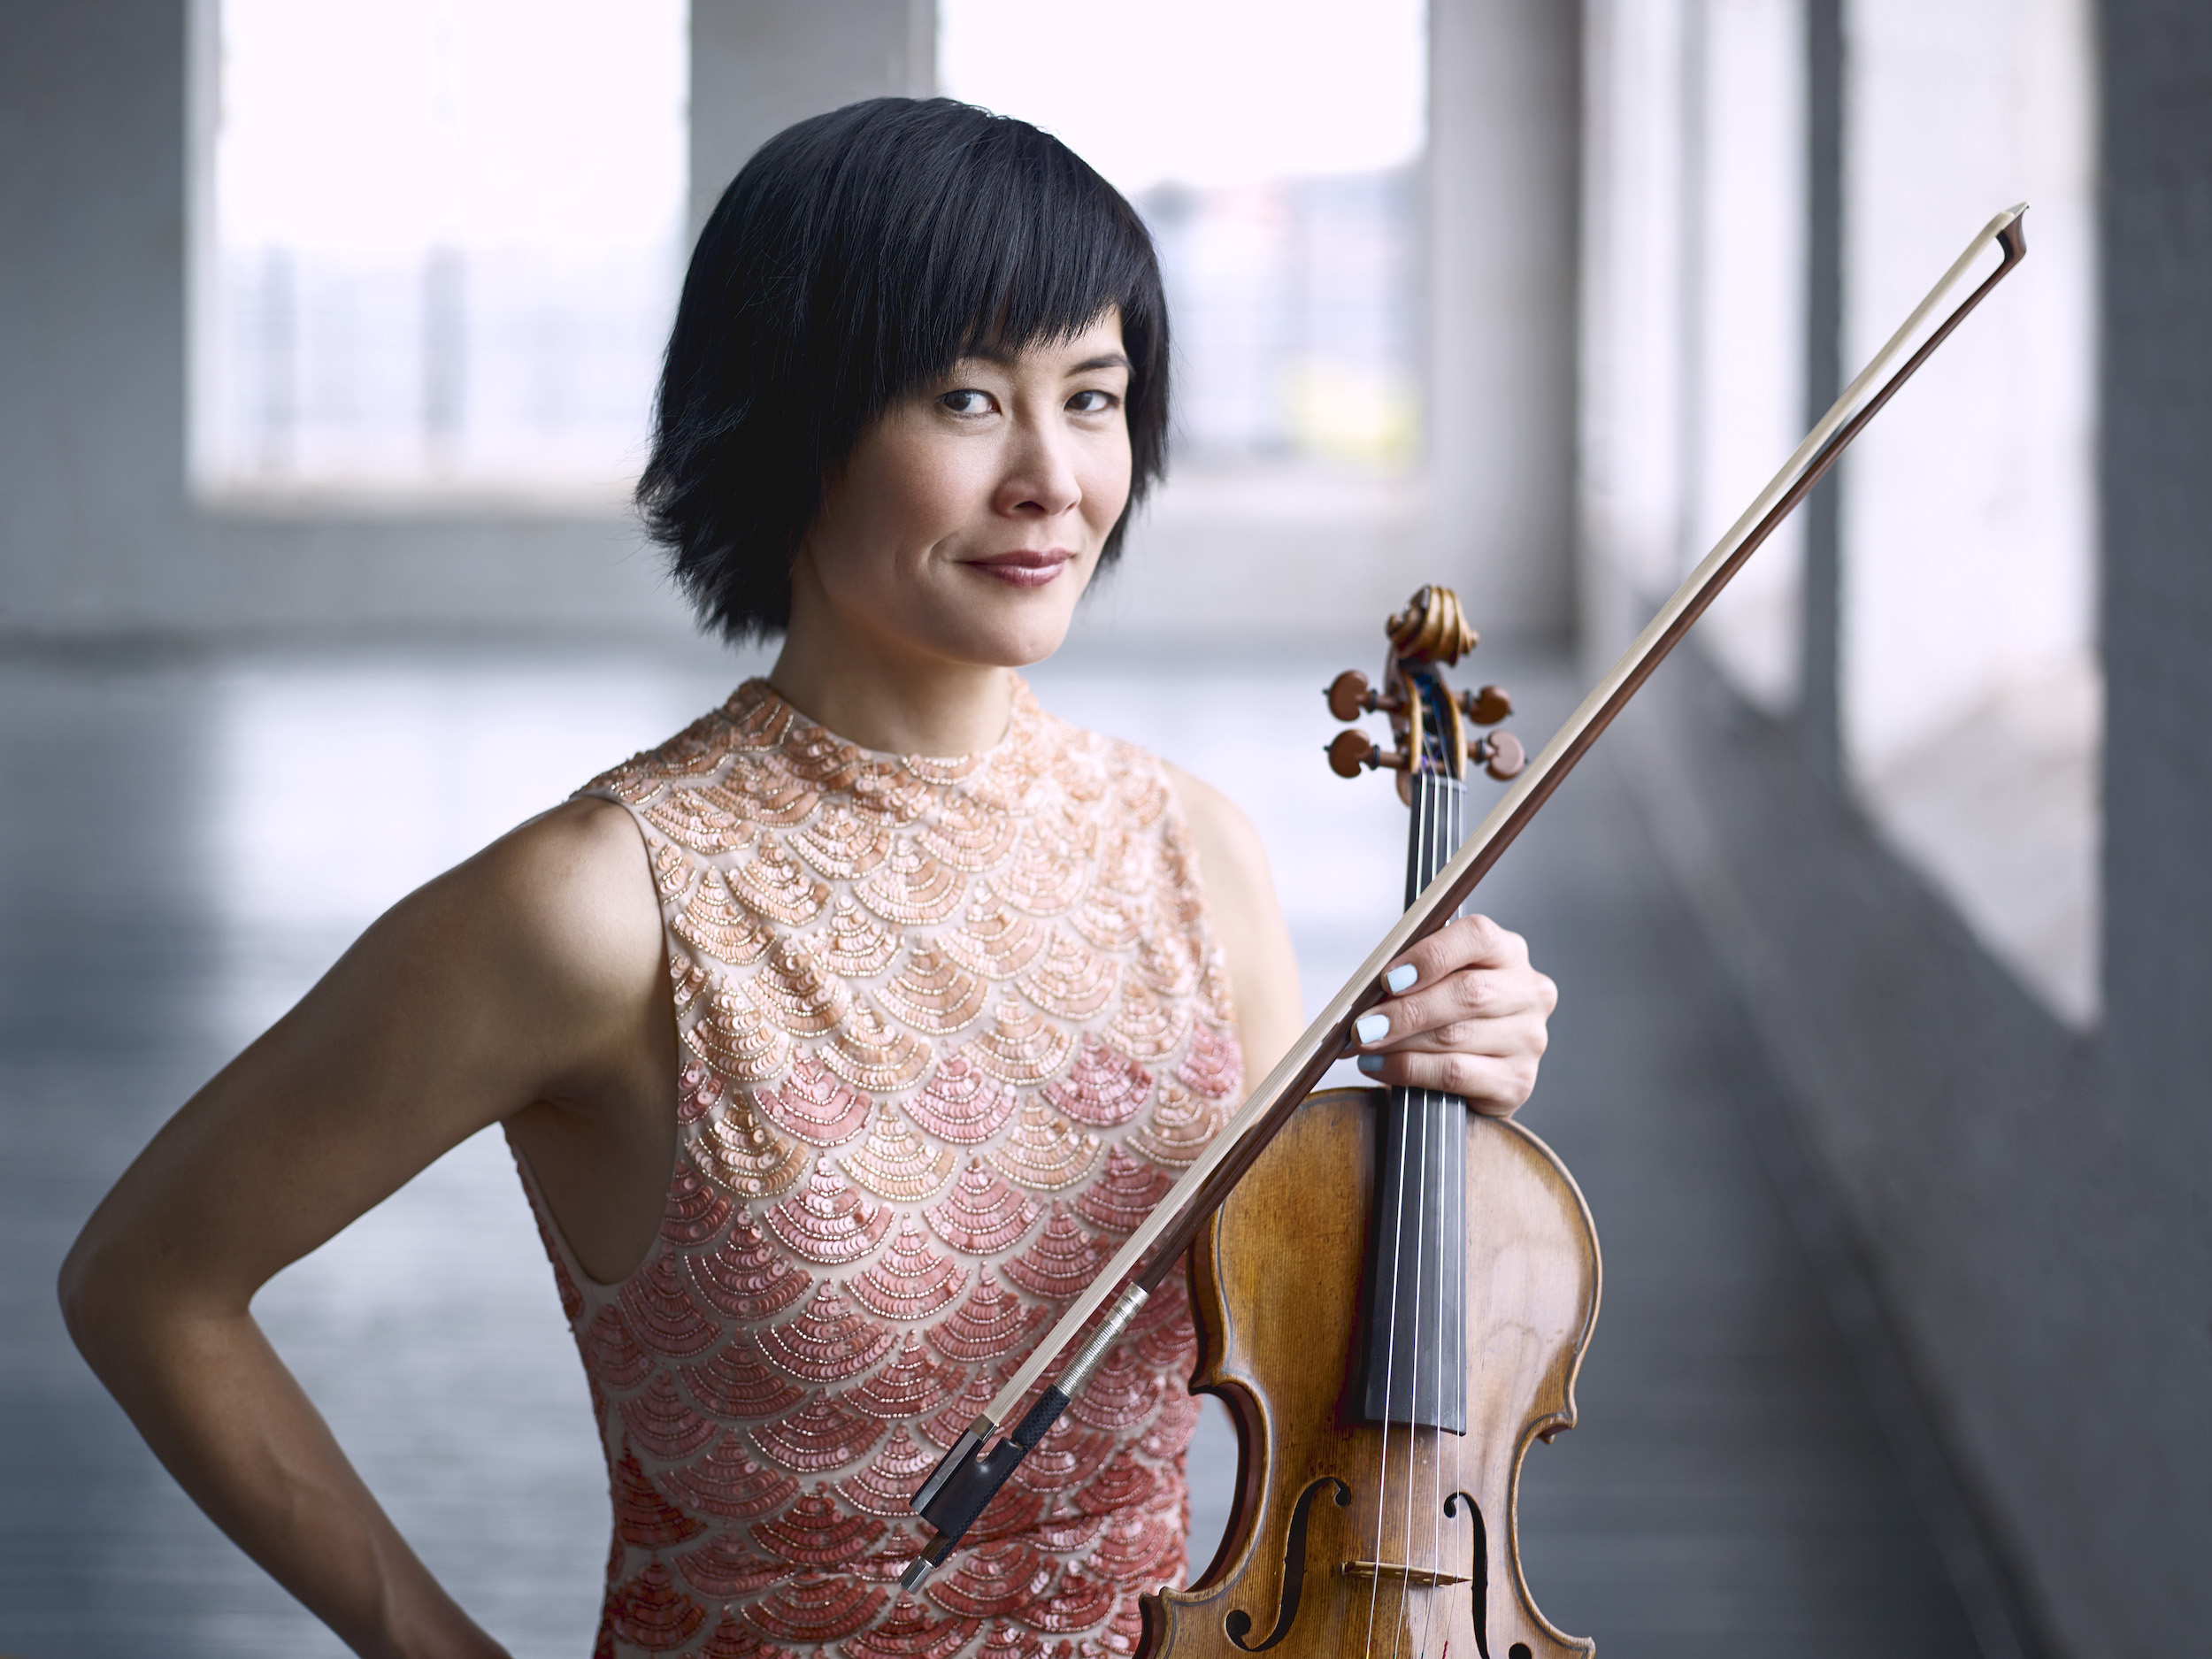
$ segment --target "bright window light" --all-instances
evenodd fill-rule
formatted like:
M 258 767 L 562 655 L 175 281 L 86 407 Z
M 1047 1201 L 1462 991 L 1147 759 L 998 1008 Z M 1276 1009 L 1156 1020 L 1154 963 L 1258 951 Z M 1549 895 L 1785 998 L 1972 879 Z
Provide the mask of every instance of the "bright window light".
M 1066 0 L 939 0 L 939 85 L 949 95 L 1029 120 L 1056 134 L 1132 198 L 1147 218 L 1159 248 L 1177 336 L 1178 446 L 1193 457 L 1246 460 L 1275 457 L 1371 465 L 1404 464 L 1417 452 L 1418 161 L 1425 144 L 1426 23 L 1422 0 L 1125 0 L 1110 17 Z
M 204 71 L 196 239 L 193 472 L 204 495 L 447 496 L 476 493 L 584 502 L 618 498 L 642 464 L 653 382 L 680 278 L 687 183 L 687 12 L 684 0 L 203 0 L 214 10 Z

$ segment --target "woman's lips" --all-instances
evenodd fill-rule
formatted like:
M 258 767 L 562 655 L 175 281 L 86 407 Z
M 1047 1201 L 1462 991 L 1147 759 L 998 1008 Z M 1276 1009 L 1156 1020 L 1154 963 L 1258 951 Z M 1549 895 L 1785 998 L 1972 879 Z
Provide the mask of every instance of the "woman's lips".
M 1075 557 L 1071 550 L 1061 549 L 1020 549 L 966 562 L 970 566 L 1013 587 L 1036 589 L 1050 583 Z

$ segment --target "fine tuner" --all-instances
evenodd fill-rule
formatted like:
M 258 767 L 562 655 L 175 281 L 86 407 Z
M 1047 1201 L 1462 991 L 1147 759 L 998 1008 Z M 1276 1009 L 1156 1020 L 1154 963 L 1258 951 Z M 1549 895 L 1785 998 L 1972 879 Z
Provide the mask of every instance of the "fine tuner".
M 1517 776 L 1526 764 L 1525 750 L 1511 733 L 1492 732 L 1468 741 L 1465 726 L 1494 726 L 1514 710 L 1509 693 L 1494 684 L 1454 693 L 1442 685 L 1438 664 L 1452 664 L 1479 642 L 1451 588 L 1425 586 L 1386 626 L 1391 642 L 1379 688 L 1358 669 L 1346 669 L 1325 690 L 1332 716 L 1348 723 L 1378 711 L 1388 716 L 1395 748 L 1387 751 L 1356 727 L 1341 732 L 1325 748 L 1332 772 L 1348 780 L 1371 768 L 1396 771 L 1401 798 L 1410 802 L 1412 772 L 1429 769 L 1453 779 L 1463 778 L 1471 763 L 1502 782 Z

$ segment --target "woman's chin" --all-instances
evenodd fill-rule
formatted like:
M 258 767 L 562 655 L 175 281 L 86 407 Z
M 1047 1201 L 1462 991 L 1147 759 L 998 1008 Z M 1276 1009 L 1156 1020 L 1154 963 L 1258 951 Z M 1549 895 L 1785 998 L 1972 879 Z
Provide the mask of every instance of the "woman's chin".
M 968 661 L 1013 669 L 1028 666 L 1051 657 L 1063 644 L 1070 630 L 1080 587 L 1063 580 L 1037 589 L 1006 589 L 1005 599 L 970 610 L 956 655 Z
M 1021 626 L 992 629 L 973 642 L 968 656 L 969 660 L 1018 671 L 1047 659 L 1059 649 L 1069 632 L 1070 618 L 1064 613 L 1050 620 L 1038 618 Z

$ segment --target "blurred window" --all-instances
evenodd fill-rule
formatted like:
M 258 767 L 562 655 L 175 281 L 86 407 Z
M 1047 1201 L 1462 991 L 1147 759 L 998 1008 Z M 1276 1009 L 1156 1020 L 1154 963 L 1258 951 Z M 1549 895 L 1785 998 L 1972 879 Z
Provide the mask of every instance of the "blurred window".
M 1059 0 L 939 0 L 939 84 L 946 94 L 1030 120 L 1057 134 L 1134 201 L 1158 244 L 1175 334 L 1178 451 L 1194 459 L 1232 462 L 1286 458 L 1394 469 L 1418 459 L 1419 160 L 1425 143 L 1426 24 L 1421 0 L 1379 0 L 1356 8 L 1319 0 L 1129 0 L 1104 24 L 1097 10 Z
M 1855 12 L 1844 104 L 1864 115 L 1847 129 L 1843 158 L 1844 358 L 1851 365 L 1872 352 L 1975 226 L 1997 209 L 2024 199 L 2030 259 L 1870 431 L 1841 470 L 1840 698 L 1845 760 L 1875 826 L 1947 895 L 1990 948 L 2054 1010 L 2083 1029 L 2099 1018 L 2101 675 L 2096 650 L 2096 8 L 2086 0 L 1957 0 L 1936 12 L 1897 0 Z
M 194 173 L 193 476 L 200 493 L 216 497 L 514 497 L 585 504 L 618 498 L 642 463 L 652 387 L 681 273 L 687 180 L 687 9 L 683 0 L 201 0 Z
M 2086 0 L 1959 0 L 1935 9 L 1907 0 L 1866 0 L 1851 7 L 1843 69 L 1841 371 L 1854 375 L 1992 211 L 2026 198 L 2030 261 L 1870 428 L 1839 471 L 1838 700 L 1843 755 L 1855 797 L 1879 833 L 1947 899 L 1991 952 L 2053 1011 L 2083 1029 L 2099 1018 L 2101 679 L 2095 642 L 2095 8 Z M 1594 0 L 1586 11 L 1581 529 L 1593 617 L 1637 620 L 1707 549 L 1811 424 L 1803 403 L 1809 131 L 1803 7 L 1793 0 Z M 1797 704 L 1803 613 L 1796 536 L 1760 553 L 1695 636 L 1739 692 L 1778 716 Z

